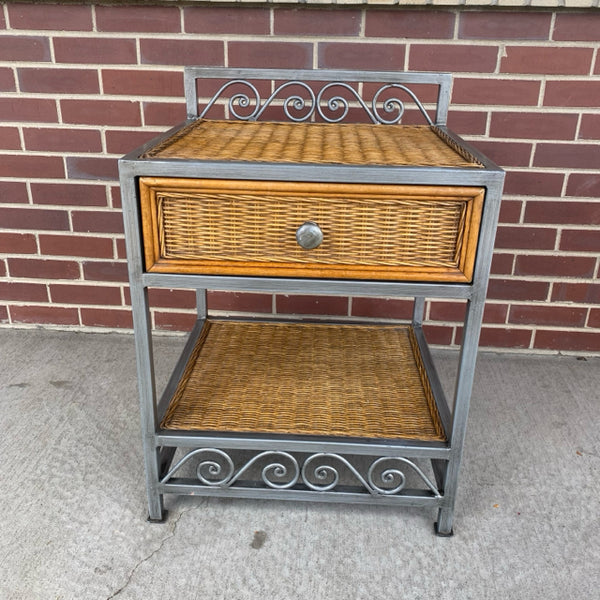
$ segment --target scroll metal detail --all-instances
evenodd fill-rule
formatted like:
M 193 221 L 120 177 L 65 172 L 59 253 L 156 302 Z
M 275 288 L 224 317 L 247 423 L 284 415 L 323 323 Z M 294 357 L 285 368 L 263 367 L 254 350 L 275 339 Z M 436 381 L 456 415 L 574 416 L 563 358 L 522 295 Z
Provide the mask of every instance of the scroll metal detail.
M 424 117 L 428 125 L 435 125 L 426 109 L 413 91 L 403 84 L 394 83 L 382 85 L 375 91 L 369 104 L 353 86 L 343 82 L 329 82 L 316 91 L 305 82 L 296 80 L 286 82 L 280 85 L 265 99 L 261 98 L 258 88 L 249 81 L 241 79 L 234 79 L 223 84 L 201 111 L 199 117 L 204 119 L 210 110 L 220 99 L 225 101 L 231 118 L 246 121 L 256 121 L 263 115 L 268 107 L 277 104 L 282 106 L 285 115 L 290 121 L 299 122 L 320 119 L 328 123 L 340 123 L 347 117 L 352 107 L 361 108 L 374 124 L 399 124 L 405 113 L 406 105 L 400 94 L 413 102 Z M 235 91 L 228 97 L 226 91 L 235 87 Z M 393 96 L 388 97 L 388 93 L 394 92 Z
M 200 458 L 195 469 L 197 480 L 204 485 L 211 487 L 228 488 L 232 486 L 253 467 L 263 465 L 259 475 L 263 484 L 272 489 L 289 489 L 300 483 L 313 491 L 324 492 L 334 491 L 340 481 L 342 468 L 351 474 L 367 492 L 374 496 L 383 495 L 388 496 L 400 494 L 404 488 L 407 480 L 405 472 L 407 467 L 416 473 L 435 497 L 441 497 L 440 492 L 423 471 L 411 460 L 401 457 L 381 457 L 374 460 L 369 466 L 365 477 L 345 456 L 333 453 L 316 453 L 305 458 L 301 467 L 297 458 L 291 454 L 283 451 L 265 451 L 257 454 L 236 470 L 234 461 L 227 452 L 216 448 L 200 448 L 190 452 L 180 459 L 160 481 L 166 483 L 187 463 L 195 457 Z

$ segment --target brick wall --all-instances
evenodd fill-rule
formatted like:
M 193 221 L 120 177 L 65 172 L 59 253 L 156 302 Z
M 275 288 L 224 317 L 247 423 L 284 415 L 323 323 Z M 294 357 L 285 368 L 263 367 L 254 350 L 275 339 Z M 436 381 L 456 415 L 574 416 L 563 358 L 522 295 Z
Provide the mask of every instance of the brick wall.
M 185 117 L 181 66 L 188 64 L 267 67 L 447 70 L 456 73 L 449 125 L 508 170 L 482 341 L 483 346 L 540 351 L 600 352 L 600 179 L 597 169 L 600 164 L 600 11 L 583 11 L 427 9 L 356 7 L 322 8 L 279 6 L 113 6 L 88 4 L 51 5 L 10 3 L 0 4 L 0 323 L 5 327 L 37 325 L 82 328 L 127 328 L 131 326 L 116 158 Z M 209 299 L 212 310 L 398 317 L 408 316 L 408 301 L 216 292 Z M 181 329 L 190 324 L 193 294 L 185 291 L 153 290 L 154 324 L 162 329 Z M 437 300 L 428 305 L 429 334 L 433 342 L 453 344 L 459 339 L 462 305 Z

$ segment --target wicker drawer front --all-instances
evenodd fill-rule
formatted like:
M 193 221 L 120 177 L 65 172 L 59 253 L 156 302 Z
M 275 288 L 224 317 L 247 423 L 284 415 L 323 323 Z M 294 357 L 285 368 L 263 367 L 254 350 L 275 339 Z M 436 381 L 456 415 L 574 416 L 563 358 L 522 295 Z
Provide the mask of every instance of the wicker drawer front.
M 214 274 L 388 279 L 426 281 L 471 281 L 484 195 L 484 188 L 462 187 L 293 183 L 155 178 L 141 178 L 140 183 L 146 267 L 148 271 Z M 297 230 L 307 222 L 316 224 L 322 235 L 322 242 L 312 250 L 301 247 L 296 237 Z

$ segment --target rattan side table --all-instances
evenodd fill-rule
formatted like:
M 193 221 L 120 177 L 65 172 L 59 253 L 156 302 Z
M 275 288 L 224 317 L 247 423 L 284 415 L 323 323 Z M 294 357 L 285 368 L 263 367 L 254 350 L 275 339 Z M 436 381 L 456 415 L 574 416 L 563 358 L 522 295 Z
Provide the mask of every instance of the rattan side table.
M 164 494 L 188 494 L 419 506 L 437 510 L 436 533 L 450 535 L 477 350 L 504 176 L 503 171 L 445 127 L 452 81 L 450 74 L 328 71 L 245 70 L 186 68 L 185 83 L 188 120 L 119 161 L 135 335 L 150 521 L 164 520 Z M 375 319 L 356 320 L 218 319 L 206 313 L 207 289 L 414 299 L 413 317 L 408 324 Z M 151 287 L 196 289 L 198 319 L 161 399 L 157 397 L 152 347 L 152 328 L 147 290 Z M 452 410 L 445 397 L 423 331 L 425 299 L 438 297 L 466 300 L 465 320 Z M 400 125 L 402 117 L 413 120 L 418 113 L 424 124 Z

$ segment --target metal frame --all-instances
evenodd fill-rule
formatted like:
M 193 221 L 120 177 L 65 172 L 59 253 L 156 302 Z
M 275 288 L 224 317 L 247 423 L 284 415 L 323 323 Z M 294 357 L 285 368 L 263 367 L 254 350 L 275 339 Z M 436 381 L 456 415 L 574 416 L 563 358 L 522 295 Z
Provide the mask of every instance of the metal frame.
M 168 493 L 239 497 L 406 505 L 438 508 L 437 533 L 450 536 L 478 344 L 504 176 L 500 168 L 445 127 L 451 88 L 450 74 L 330 71 L 301 71 L 186 68 L 185 91 L 189 120 L 120 159 L 119 165 L 135 335 L 141 417 L 150 521 L 161 521 L 164 517 L 163 495 Z M 414 297 L 413 326 L 449 443 L 373 440 L 349 440 L 323 437 L 227 434 L 164 431 L 158 426 L 206 316 L 206 289 L 399 297 Z M 137 178 L 144 175 L 155 176 L 353 183 L 370 182 L 398 184 L 481 186 L 487 188 L 473 280 L 471 284 L 425 283 L 390 281 L 357 281 L 145 273 L 138 204 Z M 274 82 L 291 81 L 380 83 L 404 90 L 406 85 L 428 83 L 439 85 L 435 125 L 483 164 L 481 169 L 325 165 L 228 163 L 213 161 L 139 159 L 141 154 L 199 116 L 197 81 L 205 78 L 272 81 L 271 90 L 278 92 L 288 88 Z M 148 300 L 148 287 L 188 288 L 197 290 L 198 320 L 160 402 L 157 398 L 152 343 L 152 328 Z M 452 411 L 447 404 L 422 328 L 425 299 L 429 297 L 464 299 L 467 305 Z M 306 461 L 320 461 L 327 456 L 352 474 L 359 487 L 337 485 L 332 492 L 306 481 Z M 397 461 L 387 471 L 388 485 L 382 493 L 368 477 L 357 472 L 348 456 L 372 457 L 372 465 L 381 460 Z M 177 448 L 188 449 L 183 462 L 213 452 L 202 464 L 212 479 L 192 480 L 176 476 L 183 464 L 171 465 Z M 399 464 L 414 471 L 416 460 L 430 460 L 436 482 L 421 474 L 425 489 L 405 489 L 403 485 L 389 493 L 405 475 Z M 241 476 L 263 459 L 267 461 L 261 474 L 263 486 L 241 481 Z M 255 452 L 241 467 L 232 467 L 230 452 Z M 327 474 L 336 480 L 337 468 L 321 464 L 315 468 L 316 477 Z M 263 474 L 275 474 L 278 485 L 269 485 Z M 264 105 L 259 99 L 252 115 L 261 116 Z

